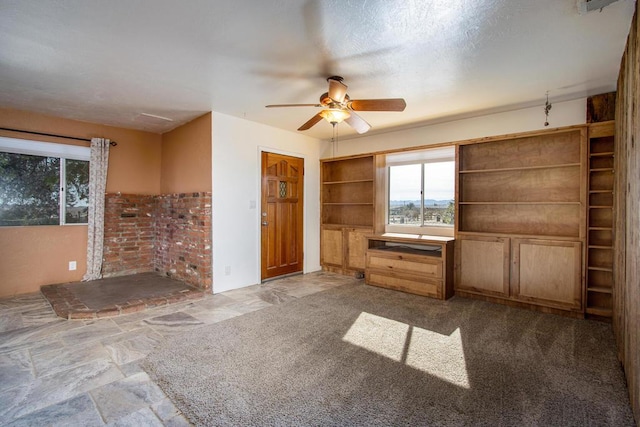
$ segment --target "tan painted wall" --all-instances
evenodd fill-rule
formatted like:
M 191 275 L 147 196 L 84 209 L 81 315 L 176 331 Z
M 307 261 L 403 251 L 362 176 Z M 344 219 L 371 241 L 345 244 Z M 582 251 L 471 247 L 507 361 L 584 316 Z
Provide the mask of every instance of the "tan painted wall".
M 87 235 L 86 226 L 34 226 L 30 227 L 0 227 L 0 297 L 5 296 L 39 291 L 41 285 L 80 280 L 86 269 L 86 247 Z M 100 136 L 114 140 L 119 144 L 111 149 L 107 185 L 107 192 L 117 192 L 141 194 L 158 194 L 160 189 L 161 150 L 162 135 L 70 120 L 10 109 L 0 109 L 0 127 L 11 128 L 85 138 Z M 86 143 L 62 139 L 0 131 L 1 136 L 78 145 Z M 68 271 L 68 261 L 77 261 L 77 271 Z
M 6 296 L 30 292 L 38 292 L 41 285 L 81 280 L 85 271 L 86 261 L 87 227 L 81 225 L 70 226 L 1 227 L 0 232 L 0 296 Z M 77 271 L 68 270 L 69 261 L 77 261 Z
M 212 187 L 211 177 L 212 113 L 208 113 L 182 126 L 162 135 L 161 186 L 161 194 L 195 192 L 210 192 Z
M 103 137 L 116 141 L 119 145 L 110 149 L 107 187 L 106 192 L 117 192 L 139 194 L 160 194 L 160 172 L 162 140 L 162 136 L 158 134 L 91 123 L 58 118 L 24 111 L 0 108 L 0 127 L 10 128 L 84 138 Z M 86 142 L 3 131 L 0 131 L 0 135 L 10 137 L 68 144 L 89 146 Z

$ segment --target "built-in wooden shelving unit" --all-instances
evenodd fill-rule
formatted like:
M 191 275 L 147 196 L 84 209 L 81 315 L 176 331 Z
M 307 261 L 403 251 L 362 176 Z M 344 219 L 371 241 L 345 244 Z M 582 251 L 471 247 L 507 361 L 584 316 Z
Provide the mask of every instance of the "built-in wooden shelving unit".
M 583 311 L 583 252 L 585 237 L 586 169 L 586 127 L 571 127 L 538 133 L 459 144 L 457 156 L 458 179 L 457 183 L 456 278 L 456 292 L 464 296 L 480 296 L 502 301 L 568 311 L 581 315 Z
M 366 235 L 373 233 L 382 221 L 377 215 L 385 213 L 376 207 L 377 193 L 376 181 L 382 167 L 383 158 L 371 155 L 321 160 L 321 263 L 324 269 L 344 274 L 363 273 L 365 268 Z
M 612 313 L 613 265 L 614 257 L 613 240 L 614 160 L 614 122 L 605 122 L 589 125 L 588 150 L 589 159 L 587 221 L 587 230 L 586 313 L 593 316 L 610 318 Z

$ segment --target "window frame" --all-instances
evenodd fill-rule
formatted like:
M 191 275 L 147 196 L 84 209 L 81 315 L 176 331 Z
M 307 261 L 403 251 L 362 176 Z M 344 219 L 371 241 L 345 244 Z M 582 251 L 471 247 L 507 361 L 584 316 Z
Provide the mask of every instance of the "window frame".
M 58 206 L 59 221 L 58 226 L 86 226 L 88 223 L 66 223 L 66 160 L 77 160 L 90 162 L 91 148 L 82 146 L 45 142 L 31 140 L 12 138 L 0 136 L 0 152 L 45 157 L 54 157 L 60 159 L 59 181 L 58 192 L 59 193 Z M 20 225 L 18 226 L 28 227 L 33 225 Z M 2 226 L 5 227 L 17 227 L 15 226 Z
M 453 162 L 455 167 L 455 145 L 449 145 L 407 152 L 395 153 L 386 154 L 385 205 L 385 232 L 390 233 L 413 234 L 450 237 L 454 237 L 455 229 L 455 223 L 450 225 L 432 225 L 424 224 L 424 183 L 425 165 L 430 163 Z M 409 225 L 389 224 L 390 210 L 390 183 L 391 177 L 390 168 L 395 166 L 414 165 L 416 164 L 421 165 L 421 199 L 420 214 L 422 225 Z M 455 196 L 455 171 L 454 174 L 454 204 L 456 203 Z

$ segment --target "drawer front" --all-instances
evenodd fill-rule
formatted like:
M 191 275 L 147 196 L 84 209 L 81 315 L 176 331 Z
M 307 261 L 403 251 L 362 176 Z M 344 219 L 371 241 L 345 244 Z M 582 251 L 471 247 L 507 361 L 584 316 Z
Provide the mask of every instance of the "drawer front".
M 367 274 L 366 284 L 380 286 L 391 289 L 403 291 L 420 295 L 438 298 L 442 298 L 441 292 L 442 286 L 442 281 L 414 278 L 398 275 L 389 275 L 372 271 Z
M 382 253 L 370 251 L 367 254 L 367 268 L 393 272 L 415 274 L 431 278 L 442 279 L 442 260 L 434 260 L 427 257 L 412 257 L 404 254 Z

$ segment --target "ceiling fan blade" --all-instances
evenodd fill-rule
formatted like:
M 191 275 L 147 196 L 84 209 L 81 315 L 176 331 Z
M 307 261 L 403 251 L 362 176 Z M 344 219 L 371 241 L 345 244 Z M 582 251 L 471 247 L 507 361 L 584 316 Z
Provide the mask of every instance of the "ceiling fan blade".
M 348 103 L 348 107 L 352 110 L 357 111 L 396 111 L 400 112 L 405 110 L 406 104 L 405 100 L 401 98 L 394 98 L 390 99 L 380 99 L 358 100 L 352 100 Z
M 366 133 L 371 127 L 369 123 L 368 123 L 361 117 L 355 113 L 351 113 L 350 117 L 344 120 L 348 124 L 360 134 Z
M 347 86 L 338 79 L 328 78 L 329 85 L 328 96 L 334 101 L 340 103 L 344 101 L 346 94 Z
M 297 131 L 302 131 L 307 130 L 322 120 L 322 116 L 319 114 L 317 114 L 314 116 L 309 120 L 297 129 L 299 130 Z
M 269 108 L 288 107 L 322 107 L 322 105 L 320 104 L 274 104 L 270 105 L 267 105 L 264 107 Z

